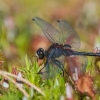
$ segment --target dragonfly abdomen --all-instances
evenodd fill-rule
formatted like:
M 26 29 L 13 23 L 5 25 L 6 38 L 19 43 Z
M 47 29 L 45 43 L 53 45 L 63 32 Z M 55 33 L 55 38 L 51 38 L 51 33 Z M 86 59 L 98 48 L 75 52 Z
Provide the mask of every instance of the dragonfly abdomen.
M 100 56 L 100 53 L 87 52 L 79 52 L 73 51 L 73 55 L 77 55 L 90 56 Z

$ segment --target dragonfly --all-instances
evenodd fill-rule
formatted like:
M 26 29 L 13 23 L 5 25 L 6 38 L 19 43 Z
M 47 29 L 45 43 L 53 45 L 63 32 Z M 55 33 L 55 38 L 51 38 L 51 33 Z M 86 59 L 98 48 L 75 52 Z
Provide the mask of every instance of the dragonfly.
M 42 30 L 46 37 L 52 44 L 53 45 L 49 46 L 47 50 L 42 49 L 44 48 L 39 48 L 36 52 L 36 57 L 37 55 L 38 59 L 42 59 L 46 58 L 46 61 L 43 68 L 39 71 L 43 76 L 47 78 L 50 77 L 54 77 L 52 76 L 57 75 L 58 72 L 64 72 L 64 64 L 67 60 L 68 64 L 69 68 L 68 68 L 70 73 L 75 74 L 73 73 L 78 73 L 78 75 L 82 75 L 86 70 L 87 63 L 88 61 L 86 56 L 100 56 L 100 53 L 86 52 L 79 52 L 78 53 L 77 48 L 78 50 L 81 44 L 80 38 L 78 34 L 76 32 L 68 22 L 64 20 L 58 20 L 57 22 L 59 29 L 59 31 L 50 24 L 44 20 L 38 17 L 36 17 L 32 19 Z

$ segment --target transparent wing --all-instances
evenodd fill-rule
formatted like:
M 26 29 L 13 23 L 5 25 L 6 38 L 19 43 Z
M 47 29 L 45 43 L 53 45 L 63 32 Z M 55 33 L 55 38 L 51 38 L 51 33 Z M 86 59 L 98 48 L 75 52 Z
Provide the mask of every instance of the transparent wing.
M 88 60 L 87 61 L 87 57 L 83 56 L 74 56 L 70 57 L 71 56 L 67 57 L 68 64 L 71 75 L 72 74 L 77 73 L 74 71 L 77 71 L 78 76 L 79 76 L 85 73 Z
M 61 20 L 62 21 L 58 21 L 58 24 L 61 34 L 59 42 L 60 40 L 60 44 L 67 44 L 71 46 L 73 50 L 78 49 L 80 46 L 80 39 L 78 35 L 72 27 L 67 21 Z
M 55 77 L 57 74 L 61 73 L 61 70 L 54 62 L 50 61 L 49 63 L 47 60 L 43 68 L 40 72 L 40 73 L 42 76 L 42 78 L 47 79 Z
M 58 31 L 51 25 L 47 22 L 40 18 L 36 17 L 33 19 L 42 29 L 42 30 L 47 38 L 53 43 L 59 43 L 59 35 L 60 35 L 59 31 Z

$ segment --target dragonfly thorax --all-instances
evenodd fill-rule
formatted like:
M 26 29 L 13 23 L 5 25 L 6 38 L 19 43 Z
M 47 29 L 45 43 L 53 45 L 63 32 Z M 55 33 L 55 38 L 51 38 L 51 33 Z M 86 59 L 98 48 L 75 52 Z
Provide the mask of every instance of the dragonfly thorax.
M 64 44 L 64 47 L 70 49 L 71 49 L 71 46 L 67 44 Z
M 63 50 L 65 49 L 68 50 L 66 49 L 71 50 L 71 46 L 67 44 L 62 45 L 64 44 L 53 43 L 49 48 L 49 50 L 53 48 L 59 48 Z

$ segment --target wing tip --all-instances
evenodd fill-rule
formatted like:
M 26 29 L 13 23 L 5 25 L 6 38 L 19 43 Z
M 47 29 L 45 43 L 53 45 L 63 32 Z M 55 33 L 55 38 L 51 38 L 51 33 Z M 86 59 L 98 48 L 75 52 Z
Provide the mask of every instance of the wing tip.
M 36 21 L 34 20 L 36 19 L 32 18 L 33 21 Z
M 34 21 L 38 20 L 36 19 L 41 19 L 39 17 L 35 17 L 31 19 Z
M 57 20 L 57 22 L 60 22 L 60 20 Z

